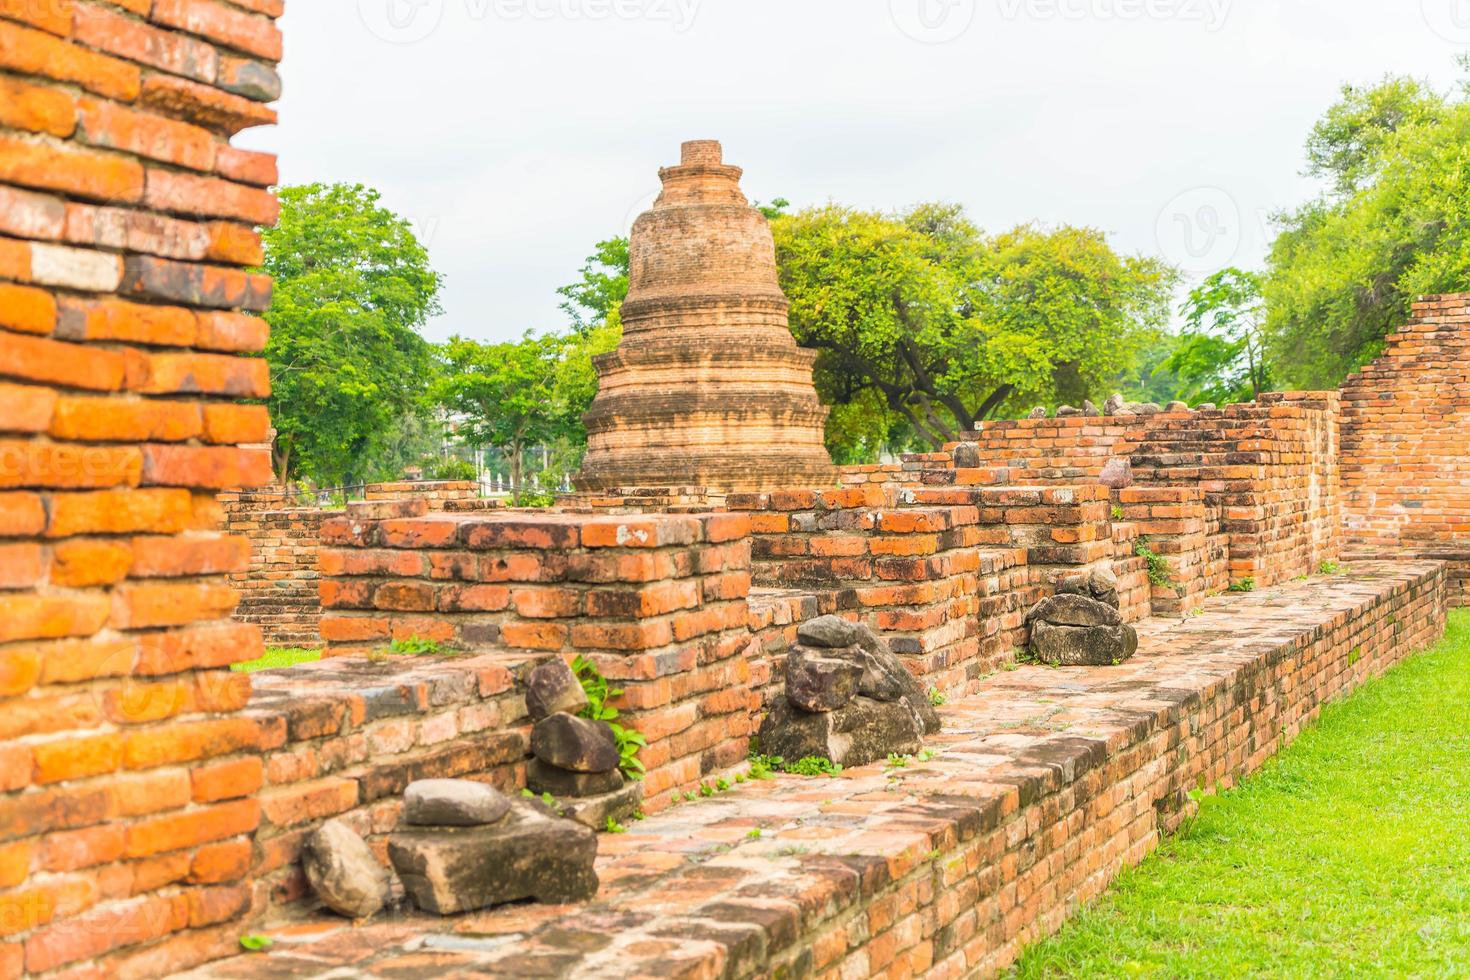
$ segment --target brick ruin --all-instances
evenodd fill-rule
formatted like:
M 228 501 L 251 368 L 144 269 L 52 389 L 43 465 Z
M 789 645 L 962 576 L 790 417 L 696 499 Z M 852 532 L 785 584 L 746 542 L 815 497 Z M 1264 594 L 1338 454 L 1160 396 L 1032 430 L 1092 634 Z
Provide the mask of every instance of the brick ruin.
M 649 269 L 684 268 L 677 289 L 633 297 L 628 323 L 762 338 L 786 396 L 760 410 L 799 421 L 806 436 L 753 426 L 740 471 L 716 468 L 722 442 L 660 454 L 677 472 L 625 469 L 594 484 L 654 487 L 602 493 L 555 512 L 496 510 L 457 487 L 386 486 L 340 511 L 302 513 L 271 494 L 266 410 L 265 323 L 270 293 L 255 227 L 275 220 L 275 160 L 229 146 L 239 129 L 274 122 L 281 0 L 78 0 L 0 8 L 0 479 L 0 976 L 322 975 L 341 968 L 424 975 L 458 969 L 489 975 L 992 975 L 1135 862 L 1188 814 L 1190 788 L 1231 785 L 1339 696 L 1436 638 L 1464 580 L 1466 412 L 1467 295 L 1427 300 L 1381 358 L 1336 393 L 1285 393 L 1216 411 L 992 423 L 948 450 L 827 477 L 806 354 L 789 349 L 763 235 L 712 144 L 693 144 L 640 239 Z M 531 665 L 570 654 L 588 657 L 624 692 L 616 704 L 646 738 L 645 823 L 601 840 L 603 891 L 590 909 L 504 909 L 475 917 L 475 938 L 424 946 L 422 936 L 456 926 L 407 914 L 357 926 L 312 919 L 298 856 L 306 833 L 340 816 L 381 852 L 409 781 L 433 776 L 473 777 L 515 792 L 525 783 L 529 726 L 520 682 Z M 868 623 L 933 693 L 948 698 L 938 757 L 894 775 L 874 765 L 817 785 L 788 776 L 689 804 L 688 797 L 739 771 L 800 623 L 831 612 Z M 1052 671 L 1017 664 L 1028 609 L 1065 575 L 1106 566 L 1118 576 L 1124 614 L 1143 634 L 1139 657 L 1117 668 Z M 279 639 L 320 637 L 324 661 L 247 677 L 227 668 L 263 653 L 262 623 Z M 655 407 L 608 410 L 604 449 L 623 463 Z M 295 944 L 235 961 L 241 935 L 304 919 Z M 433 638 L 456 656 L 374 657 L 388 640 Z M 695 223 L 724 249 L 704 253 L 697 234 L 664 235 L 676 212 L 728 218 Z M 1098 478 L 1111 459 L 1128 458 L 1135 484 L 1110 490 Z M 635 388 L 654 351 L 614 357 Z M 1152 582 L 1140 544 L 1168 562 L 1168 583 Z M 1344 553 L 1365 556 L 1342 575 L 1316 574 Z M 725 269 L 738 288 L 707 292 L 709 270 Z M 699 257 L 756 255 L 744 272 Z M 1217 595 L 1251 579 L 1255 593 Z

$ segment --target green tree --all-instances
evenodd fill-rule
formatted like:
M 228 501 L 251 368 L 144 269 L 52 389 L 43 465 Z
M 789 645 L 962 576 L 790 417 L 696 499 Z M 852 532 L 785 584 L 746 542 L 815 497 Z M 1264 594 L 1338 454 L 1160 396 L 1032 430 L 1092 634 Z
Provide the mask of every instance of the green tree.
M 266 315 L 272 330 L 266 352 L 271 368 L 273 392 L 268 402 L 277 432 L 273 455 L 278 478 L 287 483 L 304 475 L 323 485 L 346 485 L 373 474 L 374 463 L 405 428 L 405 417 L 424 411 L 423 395 L 432 367 L 431 348 L 417 331 L 438 311 L 442 277 L 431 269 L 428 254 L 405 220 L 380 205 L 378 192 L 360 185 L 314 185 L 281 187 L 282 216 L 276 227 L 264 230 L 265 270 L 275 278 L 274 302 Z
M 1324 180 L 1326 191 L 1293 212 L 1276 216 L 1281 231 L 1272 247 L 1262 289 L 1268 310 L 1264 329 L 1268 359 L 1282 382 L 1296 387 L 1330 388 L 1381 351 L 1383 337 L 1406 320 L 1417 296 L 1470 289 L 1470 95 L 1464 88 L 1445 94 L 1409 78 L 1391 77 L 1370 88 L 1347 87 L 1314 128 L 1307 144 L 1308 174 Z
M 1178 344 L 1165 364 L 1180 381 L 1174 397 L 1194 402 L 1231 403 L 1254 400 L 1269 384 L 1269 374 L 1264 358 L 1262 328 L 1265 316 L 1259 275 L 1232 268 L 1213 274 L 1191 292 L 1182 312 L 1185 324 Z
M 469 444 L 499 450 L 509 462 L 514 503 L 520 503 L 527 485 L 527 451 L 566 436 L 574 424 L 580 424 L 575 408 L 568 400 L 569 386 L 562 372 L 568 340 L 555 334 L 538 336 L 528 333 L 520 342 L 487 344 L 454 336 L 441 350 L 443 366 L 431 390 L 436 401 L 461 418 L 460 430 Z
M 917 434 L 934 445 L 953 439 L 985 418 L 1055 399 L 1077 402 L 1100 391 L 1133 364 L 1164 327 L 1176 273 L 1156 259 L 1116 254 L 1100 231 L 1062 226 L 1051 230 L 1025 224 L 998 236 L 985 236 L 957 207 L 930 204 L 894 216 L 829 205 L 783 217 L 774 224 L 781 283 L 792 305 L 792 329 L 799 343 L 819 350 L 818 382 L 825 399 L 842 403 L 867 388 L 880 394 L 888 410 L 904 418 Z
M 564 298 L 561 307 L 569 316 L 577 333 L 584 334 L 617 318 L 618 311 L 626 297 L 629 289 L 629 238 L 615 237 L 598 243 L 593 254 L 586 259 L 578 281 L 559 288 L 556 292 Z

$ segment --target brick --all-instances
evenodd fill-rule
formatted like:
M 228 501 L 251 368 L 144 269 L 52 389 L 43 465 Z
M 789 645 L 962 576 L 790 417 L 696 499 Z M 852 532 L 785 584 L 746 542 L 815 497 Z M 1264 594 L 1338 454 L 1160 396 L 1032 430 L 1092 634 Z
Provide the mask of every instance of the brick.
M 357 806 L 359 801 L 358 783 L 353 779 L 328 778 L 314 782 L 266 791 L 260 794 L 260 802 L 264 819 L 274 827 L 285 828 L 319 820 L 346 812 Z
M 58 314 L 56 301 L 50 293 L 40 289 L 0 282 L 0 326 L 12 330 L 37 334 L 50 334 L 55 327 Z
M 143 448 L 143 465 L 141 479 L 144 485 L 186 486 L 219 489 L 265 486 L 271 483 L 274 475 L 268 454 L 231 447 L 201 447 L 148 445 Z
M 221 146 L 217 155 L 216 168 L 220 175 L 231 180 L 262 187 L 273 186 L 279 182 L 279 173 L 276 156 L 272 154 L 245 150 L 229 146 Z
M 130 398 L 126 399 L 79 396 L 63 396 L 57 403 L 49 431 L 56 438 L 81 441 L 134 442 L 147 440 L 180 441 L 200 437 L 204 428 L 201 407 L 194 403 Z
M 112 624 L 117 629 L 142 629 L 182 625 L 228 616 L 236 604 L 237 596 L 234 590 L 224 585 L 202 582 L 175 584 L 129 584 L 115 590 Z
M 280 206 L 275 196 L 262 189 L 221 179 L 150 168 L 147 173 L 144 201 L 148 206 L 159 210 L 239 220 L 249 224 L 274 225 L 279 215 Z
M 252 91 L 250 82 L 268 82 L 271 78 L 279 86 L 279 80 L 274 71 L 258 66 L 239 68 L 235 59 L 224 58 L 221 65 L 222 78 L 246 78 L 250 80 L 238 92 L 222 91 L 218 88 L 168 76 L 152 75 L 144 81 L 140 100 L 141 104 L 160 113 L 172 116 L 210 129 L 222 135 L 231 136 L 247 128 L 276 124 L 278 117 L 275 111 L 246 96 Z M 220 86 L 228 88 L 224 81 L 219 81 Z
M 0 431 L 34 433 L 45 432 L 50 427 L 57 400 L 55 390 L 31 386 L 14 385 L 0 382 Z
M 270 442 L 271 425 L 268 409 L 264 406 L 224 404 L 211 404 L 203 406 L 204 438 L 209 442 L 219 444 L 257 444 Z
M 132 544 L 133 561 L 132 575 L 139 578 L 213 575 L 244 571 L 249 567 L 250 541 L 245 536 L 207 536 L 134 538 Z
M 20 696 L 34 687 L 41 674 L 41 659 L 39 651 L 33 649 L 12 648 L 0 651 L 0 697 L 7 698 Z
M 173 898 L 146 898 L 121 906 L 111 906 L 95 910 L 81 918 L 62 922 L 32 936 L 26 941 L 26 969 L 33 973 L 42 973 L 67 964 L 94 958 L 116 948 L 151 941 L 187 926 L 187 902 L 181 895 Z
M 120 291 L 125 295 L 173 303 L 224 309 L 239 308 L 259 311 L 270 307 L 270 280 L 268 276 L 248 274 L 237 269 L 173 261 L 149 256 L 129 255 L 124 260 Z
M 137 66 L 86 49 L 59 39 L 43 32 L 0 21 L 0 66 L 24 74 L 43 76 L 59 81 L 72 82 L 96 94 L 129 102 L 137 97 L 141 88 L 141 73 Z
M 53 547 L 52 584 L 64 587 L 77 588 L 115 584 L 127 578 L 133 559 L 131 548 L 124 544 L 106 540 L 82 540 L 68 540 Z
M 65 202 L 53 195 L 37 193 L 0 185 L 0 233 L 26 239 L 59 240 L 64 233 L 66 214 Z M 4 79 L 0 76 L 0 95 L 3 95 Z M 0 120 L 5 109 L 0 108 Z
M 279 73 L 270 65 L 256 60 L 225 55 L 221 60 L 215 84 L 231 93 L 255 102 L 275 102 L 282 96 L 282 83 Z
M 30 282 L 32 277 L 32 249 L 30 243 L 23 241 L 0 239 L 0 278 L 7 278 L 22 282 Z
M 79 114 L 77 136 L 81 141 L 94 147 L 117 150 L 203 172 L 212 171 L 215 165 L 217 143 L 209 131 L 186 123 L 130 109 L 107 101 L 84 97 L 78 103 Z
M 201 884 L 212 884 L 235 881 L 245 878 L 250 869 L 251 859 L 251 846 L 243 840 L 205 845 L 196 852 L 190 864 L 189 882 Z
M 34 769 L 33 779 L 38 785 L 100 775 L 116 771 L 121 766 L 123 741 L 120 735 L 108 734 L 84 737 L 69 736 L 61 740 L 33 746 Z
M 248 353 L 264 351 L 269 335 L 269 324 L 259 317 L 227 312 L 201 312 L 198 316 L 199 334 L 196 341 L 197 346 L 209 350 Z
M 270 19 L 210 0 L 155 0 L 150 17 L 153 22 L 186 31 L 204 37 L 228 47 L 249 53 L 274 62 L 281 61 L 282 45 L 280 31 Z
M 142 469 L 142 456 L 135 447 L 87 447 L 63 444 L 0 440 L 0 487 L 8 488 L 29 487 L 49 487 L 73 489 L 137 485 Z
M 101 207 L 69 202 L 67 208 L 66 240 L 74 243 L 126 250 L 170 258 L 198 261 L 203 259 L 208 251 L 209 237 L 207 229 L 202 224 L 146 212 L 117 207 Z
M 30 246 L 31 271 L 30 278 L 34 283 L 93 292 L 109 292 L 116 289 L 121 282 L 123 270 L 122 260 L 118 256 L 108 253 L 59 245 L 36 243 Z
M 137 655 L 136 642 L 130 638 L 93 639 L 83 641 L 66 640 L 36 645 L 30 648 L 40 660 L 41 670 L 40 682 L 46 684 L 70 684 L 102 678 L 123 676 L 131 671 Z
M 37 587 L 46 576 L 47 560 L 39 545 L 32 543 L 0 544 L 0 589 L 20 589 Z
M 264 398 L 270 395 L 269 365 L 264 359 L 236 357 L 211 354 L 154 354 L 149 359 L 150 373 L 147 381 L 136 389 L 145 394 L 206 394 L 245 398 Z
M 76 41 L 104 52 L 203 82 L 211 81 L 217 73 L 220 59 L 217 50 L 211 45 L 179 33 L 161 29 L 93 3 L 83 3 L 77 6 L 72 34 Z M 149 5 L 144 4 L 142 12 L 146 14 Z
M 0 17 L 8 18 L 39 28 L 63 38 L 71 33 L 73 13 L 72 0 L 46 0 L 42 3 L 37 0 L 0 0 Z
M 45 531 L 47 523 L 47 516 L 45 508 L 39 495 L 32 493 L 0 493 L 0 537 L 26 537 L 39 535 Z
M 123 385 L 126 369 L 126 358 L 118 352 L 39 338 L 0 333 L 0 375 L 69 387 L 108 391 L 118 390 Z
M 130 770 L 148 769 L 236 753 L 256 750 L 260 742 L 260 730 L 254 721 L 244 718 L 224 718 L 210 721 L 178 723 L 168 727 L 133 731 L 127 734 L 124 748 L 123 765 Z
M 139 676 L 154 676 L 178 673 L 189 669 L 226 667 L 232 664 L 257 659 L 265 653 L 260 628 L 246 623 L 219 623 L 189 628 L 148 634 L 141 638 L 137 669 Z
M 264 767 L 261 758 L 253 757 L 228 761 L 192 770 L 191 774 L 193 798 L 196 802 L 207 803 L 249 796 L 258 792 L 263 784 Z
M 10 595 L 0 594 L 0 643 L 15 640 L 85 636 L 90 636 L 98 632 L 106 622 L 109 603 L 106 596 L 88 594 L 39 596 L 32 594 Z
M 124 841 L 123 831 L 119 826 L 102 826 L 52 834 L 42 840 L 39 850 L 39 862 L 45 870 L 55 872 L 72 871 L 118 860 L 122 856 Z
M 48 537 L 61 538 L 82 534 L 115 534 L 149 532 L 176 533 L 186 528 L 192 514 L 192 504 L 188 491 L 172 489 L 143 489 L 139 490 L 118 490 L 89 493 L 66 493 L 52 495 L 50 499 L 50 520 L 45 532 Z
M 251 890 L 247 885 L 227 888 L 208 888 L 189 893 L 189 925 L 196 929 L 238 918 L 249 909 L 251 901 Z
M 65 145 L 23 141 L 14 137 L 0 135 L 0 181 L 39 189 L 59 191 L 87 198 L 121 202 L 134 202 L 142 199 L 144 188 L 144 169 L 136 160 L 111 153 Z M 0 38 L 3 38 L 4 23 L 0 21 Z
M 215 262 L 253 267 L 263 265 L 265 256 L 262 241 L 258 233 L 251 227 L 230 222 L 213 222 L 208 225 L 209 242 L 206 252 L 206 258 Z

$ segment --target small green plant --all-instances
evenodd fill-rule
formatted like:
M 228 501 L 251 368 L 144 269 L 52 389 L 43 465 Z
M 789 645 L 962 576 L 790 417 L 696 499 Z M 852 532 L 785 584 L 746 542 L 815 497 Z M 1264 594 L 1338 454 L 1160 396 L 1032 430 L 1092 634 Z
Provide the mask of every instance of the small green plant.
M 634 810 L 632 818 L 635 821 L 642 821 L 648 818 L 646 814 L 641 808 Z
M 1134 554 L 1145 559 L 1147 567 L 1147 576 L 1150 583 L 1157 587 L 1168 588 L 1174 585 L 1172 570 L 1167 559 L 1152 550 L 1146 539 L 1140 538 L 1135 544 Z
M 926 853 L 926 860 L 931 861 L 937 860 L 941 856 L 941 851 L 939 848 L 935 848 Z
M 887 758 L 887 767 L 893 769 L 906 768 L 911 760 L 910 756 L 897 753 L 890 753 Z
M 1342 570 L 1341 566 L 1337 561 L 1331 560 L 1323 560 L 1318 567 L 1318 573 L 1322 575 L 1335 575 L 1340 574 Z
M 735 775 L 734 780 L 736 784 L 743 784 L 750 778 L 744 773 L 739 773 Z
M 787 765 L 784 771 L 793 775 L 810 776 L 834 776 L 842 771 L 842 766 L 827 758 L 815 756 L 808 756 L 793 764 Z
M 698 792 L 701 797 L 711 797 L 715 794 L 716 790 L 713 785 L 701 783 Z
M 239 945 L 244 949 L 251 952 L 262 952 L 268 950 L 274 946 L 274 940 L 269 936 L 258 934 L 244 934 L 239 939 Z
M 919 762 L 923 763 L 928 762 L 939 756 L 940 751 L 932 748 L 925 748 L 920 751 L 916 757 Z
M 544 792 L 538 795 L 533 792 L 529 789 L 522 789 L 521 793 L 522 797 L 539 800 L 541 803 L 549 808 L 559 816 L 564 814 L 564 810 L 560 803 L 548 792 Z
M 760 755 L 752 755 L 749 760 L 750 766 L 749 774 L 751 779 L 766 780 L 774 778 L 775 773 L 780 770 L 784 763 L 784 759 L 780 756 Z
M 646 770 L 637 755 L 647 744 L 645 736 L 635 730 L 623 727 L 614 721 L 619 715 L 619 710 L 606 703 L 623 694 L 623 689 L 611 687 L 595 664 L 579 655 L 572 663 L 572 670 L 579 680 L 589 704 L 580 712 L 581 717 L 591 720 L 606 722 L 612 730 L 620 757 L 619 767 L 625 777 L 632 780 L 641 780 Z
M 1361 659 L 1362 653 L 1362 647 L 1356 647 L 1350 652 L 1349 661 L 1350 666 L 1354 665 Z
M 605 831 L 612 834 L 622 834 L 627 832 L 627 828 L 616 820 L 613 816 L 607 816 L 605 826 Z
M 947 695 L 936 688 L 931 688 L 928 693 L 928 697 L 931 705 L 937 707 L 947 704 Z
M 1125 515 L 1124 508 L 1119 504 L 1114 504 L 1111 508 L 1111 517 L 1114 522 L 1123 520 Z
M 716 779 L 715 784 L 716 791 L 725 792 L 731 788 L 731 784 L 728 779 L 721 777 Z
M 756 840 L 761 839 L 763 832 L 761 828 L 756 827 L 748 831 L 746 835 L 747 839 Z
M 1229 588 L 1231 592 L 1242 593 L 1249 593 L 1255 591 L 1255 582 L 1254 578 L 1248 576 L 1231 583 Z
M 406 639 L 394 640 L 389 645 L 389 651 L 391 655 L 400 656 L 414 656 L 437 655 L 444 653 L 443 647 L 438 641 L 414 635 Z

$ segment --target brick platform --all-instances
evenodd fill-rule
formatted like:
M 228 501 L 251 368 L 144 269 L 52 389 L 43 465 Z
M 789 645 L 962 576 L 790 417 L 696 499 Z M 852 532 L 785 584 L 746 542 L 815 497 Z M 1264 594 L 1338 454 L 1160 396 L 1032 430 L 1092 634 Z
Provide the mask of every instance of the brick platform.
M 1346 575 L 1213 600 L 1201 617 L 1145 624 L 1139 657 L 1119 668 L 1055 670 L 1027 666 L 989 678 L 978 694 L 945 707 L 946 731 L 932 741 L 940 756 L 895 770 L 877 763 L 830 780 L 787 777 L 752 783 L 637 824 L 629 834 L 600 838 L 602 893 L 586 907 L 514 907 L 448 920 L 409 916 L 354 927 L 340 919 L 308 919 L 267 929 L 278 941 L 271 953 L 219 962 L 192 975 L 201 978 L 323 977 L 344 975 L 409 976 L 463 973 L 489 977 L 736 977 L 781 973 L 822 977 L 995 975 L 1028 941 L 1050 932 L 1179 824 L 1191 808 L 1186 792 L 1198 785 L 1225 787 L 1257 768 L 1333 700 L 1439 637 L 1444 618 L 1442 565 L 1363 563 Z

